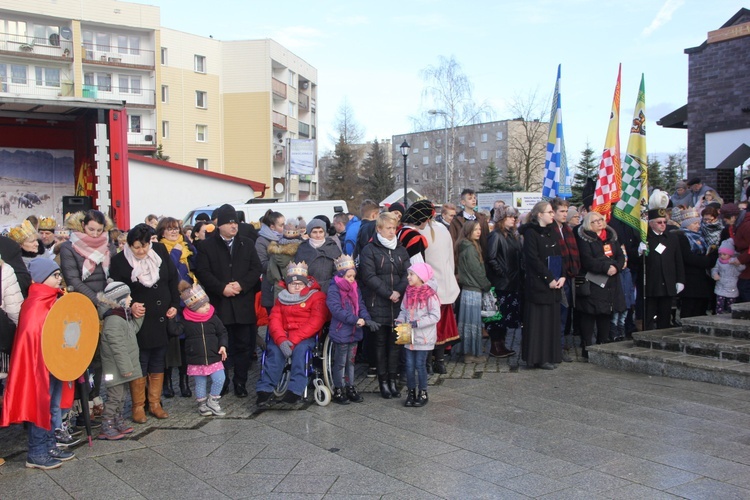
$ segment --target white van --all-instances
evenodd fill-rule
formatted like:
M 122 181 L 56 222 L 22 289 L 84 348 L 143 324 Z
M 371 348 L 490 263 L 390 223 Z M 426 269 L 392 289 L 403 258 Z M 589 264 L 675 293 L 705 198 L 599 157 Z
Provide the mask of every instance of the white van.
M 229 202 L 236 210 L 244 213 L 246 222 L 250 223 L 257 222 L 270 209 L 281 213 L 288 219 L 302 217 L 307 223 L 318 215 L 325 215 L 333 223 L 333 218 L 336 213 L 344 213 L 348 212 L 346 203 L 342 200 L 305 201 L 285 202 L 279 202 L 272 200 L 255 199 L 255 203 L 239 203 Z M 195 217 L 203 212 L 209 215 L 222 204 L 212 204 L 193 209 L 183 218 L 183 224 L 195 225 Z

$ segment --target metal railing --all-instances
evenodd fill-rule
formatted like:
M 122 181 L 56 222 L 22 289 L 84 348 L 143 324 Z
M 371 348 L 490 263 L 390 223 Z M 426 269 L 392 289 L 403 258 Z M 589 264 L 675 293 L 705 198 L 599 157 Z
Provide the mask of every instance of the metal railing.
M 309 109 L 310 102 L 309 104 L 310 99 L 309 96 L 300 92 L 298 95 L 298 105 L 300 109 L 305 109 L 305 110 Z
M 84 84 L 82 91 L 82 96 L 86 98 L 112 99 L 117 100 L 124 100 L 128 104 L 134 104 L 151 106 L 155 106 L 155 90 L 147 89 L 139 89 L 135 90 L 131 87 L 120 87 L 109 85 L 94 85 Z
M 35 37 L 5 33 L 0 33 L 0 51 L 15 52 L 23 54 L 32 54 L 70 58 L 72 61 L 73 55 L 73 46 L 71 41 L 62 39 L 56 34 L 52 34 L 47 38 Z
M 84 62 L 91 62 L 116 65 L 120 64 L 127 65 L 145 66 L 153 68 L 155 63 L 155 52 L 152 50 L 113 45 L 100 45 L 93 42 L 83 42 L 83 58 Z
M 128 146 L 156 146 L 156 135 L 154 129 L 144 129 L 142 128 L 138 131 L 128 131 Z
M 272 90 L 273 94 L 285 99 L 287 96 L 287 85 L 281 81 L 275 78 L 272 78 Z
M 38 85 L 35 78 L 27 78 L 25 83 L 15 83 L 11 77 L 6 77 L 0 76 L 0 93 L 4 94 L 8 94 L 19 97 L 43 97 L 47 98 L 56 97 L 74 97 L 74 87 L 72 82 L 66 81 L 54 82 L 52 86 L 44 83 Z

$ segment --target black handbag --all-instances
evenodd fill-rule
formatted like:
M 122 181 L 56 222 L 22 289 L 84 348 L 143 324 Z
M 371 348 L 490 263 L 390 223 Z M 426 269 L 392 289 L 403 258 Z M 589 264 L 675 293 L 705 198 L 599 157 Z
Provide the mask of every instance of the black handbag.
M 591 295 L 591 284 L 589 280 L 587 280 L 585 276 L 576 276 L 574 279 L 575 293 L 576 297 L 587 297 Z

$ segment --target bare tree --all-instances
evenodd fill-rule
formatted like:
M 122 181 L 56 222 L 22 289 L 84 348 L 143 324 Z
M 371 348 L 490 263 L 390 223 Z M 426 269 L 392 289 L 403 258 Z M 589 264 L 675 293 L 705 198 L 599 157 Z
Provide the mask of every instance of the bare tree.
M 508 125 L 508 169 L 518 180 L 522 188 L 526 191 L 538 191 L 542 188 L 547 139 L 549 128 L 548 117 L 544 115 L 549 112 L 549 99 L 541 98 L 535 90 L 525 95 L 516 94 L 509 105 L 509 109 L 514 119 Z
M 359 124 L 355 118 L 353 109 L 350 105 L 347 98 L 344 98 L 338 109 L 334 125 L 334 132 L 329 135 L 329 140 L 334 144 L 338 144 L 341 139 L 348 145 L 360 143 L 364 136 L 364 128 Z
M 418 117 L 412 117 L 412 123 L 415 131 L 421 131 L 435 129 L 437 124 L 441 124 L 446 130 L 447 141 L 445 146 L 448 175 L 448 180 L 440 178 L 432 180 L 432 184 L 439 185 L 442 191 L 447 186 L 448 202 L 456 197 L 456 159 L 462 146 L 458 143 L 458 127 L 473 124 L 492 119 L 492 109 L 486 101 L 478 103 L 474 100 L 472 83 L 454 56 L 448 58 L 440 56 L 437 65 L 429 65 L 419 73 L 426 84 L 422 92 L 422 109 Z

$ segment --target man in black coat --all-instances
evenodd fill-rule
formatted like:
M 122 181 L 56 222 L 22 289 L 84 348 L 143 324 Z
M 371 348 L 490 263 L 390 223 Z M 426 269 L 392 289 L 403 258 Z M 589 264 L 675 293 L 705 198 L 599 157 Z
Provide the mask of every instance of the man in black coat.
M 646 259 L 646 285 L 645 289 L 646 305 L 646 316 L 644 320 L 644 330 L 668 328 L 670 324 L 672 299 L 683 290 L 685 281 L 685 272 L 680 245 L 676 232 L 666 231 L 666 208 L 648 210 L 649 226 L 647 235 L 648 251 Z
M 254 294 L 256 286 L 261 274 L 261 264 L 251 239 L 238 235 L 237 212 L 231 205 L 225 204 L 215 211 L 218 231 L 202 242 L 196 261 L 195 275 L 208 294 L 211 303 L 216 309 L 216 313 L 226 327 L 229 334 L 229 360 L 234 366 L 233 380 L 235 393 L 238 397 L 247 397 L 246 385 L 249 370 L 256 343 L 256 322 Z

